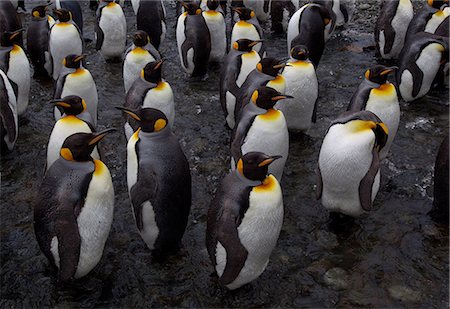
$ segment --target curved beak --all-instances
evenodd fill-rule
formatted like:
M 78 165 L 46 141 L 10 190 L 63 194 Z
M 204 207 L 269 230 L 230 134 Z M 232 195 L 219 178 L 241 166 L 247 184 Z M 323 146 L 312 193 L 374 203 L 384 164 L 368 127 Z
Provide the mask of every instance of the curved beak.
M 237 13 L 238 14 L 242 14 L 242 9 L 240 8 L 231 7 L 232 11 Z
M 281 64 L 274 65 L 273 68 L 275 69 L 284 68 L 286 66 L 290 66 L 288 64 L 284 63 L 279 63 Z
M 106 135 L 112 132 L 116 131 L 116 129 L 114 128 L 110 128 L 105 130 L 104 130 L 100 132 L 96 133 L 93 134 L 93 138 L 89 141 L 89 145 L 94 145 L 101 141 Z
M 134 119 L 138 121 L 141 121 L 141 119 L 136 113 L 136 112 L 127 108 L 119 106 L 116 106 L 115 108 L 120 110 L 126 113 L 132 117 Z
M 53 13 L 59 17 L 62 16 L 63 12 L 59 9 L 53 9 Z
M 385 75 L 390 73 L 393 72 L 393 71 L 398 69 L 398 67 L 396 66 L 391 66 L 393 67 L 389 67 L 380 73 L 380 75 Z
M 14 39 L 16 37 L 23 32 L 24 32 L 24 31 L 23 27 L 22 29 L 17 30 L 13 32 L 12 33 L 10 36 L 10 40 Z
M 88 55 L 86 54 L 82 54 L 78 56 L 74 59 L 77 63 L 78 62 L 82 60 L 82 59 L 86 59 L 84 58 Z
M 265 40 L 256 40 L 254 41 L 247 46 L 252 47 L 258 44 L 259 43 L 261 43 Z
M 165 62 L 165 58 L 160 59 L 162 60 L 157 61 L 157 63 L 155 67 L 155 69 L 159 69 L 164 62 Z
M 267 159 L 266 159 L 258 164 L 258 167 L 261 167 L 266 166 L 270 164 L 276 160 L 282 158 L 282 156 L 278 155 L 274 155 L 276 156 L 272 156 Z
M 273 101 L 277 101 L 285 99 L 291 99 L 295 97 L 288 95 L 277 95 L 279 96 L 272 97 L 271 100 Z

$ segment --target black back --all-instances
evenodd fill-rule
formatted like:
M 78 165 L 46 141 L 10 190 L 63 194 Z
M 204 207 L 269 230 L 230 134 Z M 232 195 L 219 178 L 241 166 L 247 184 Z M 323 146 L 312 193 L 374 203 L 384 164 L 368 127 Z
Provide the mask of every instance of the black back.
M 237 51 L 233 47 L 229 52 L 225 58 L 221 69 L 220 78 L 219 90 L 220 96 L 220 100 L 221 104 L 225 117 L 229 114 L 226 107 L 226 92 L 228 91 L 231 93 L 237 98 L 239 93 L 240 88 L 237 86 L 236 81 L 239 75 L 242 62 L 241 56 L 247 52 Z
M 35 73 L 43 75 L 47 75 L 44 65 L 45 65 L 45 52 L 48 51 L 49 33 L 49 26 L 47 16 L 41 18 L 33 17 L 29 25 L 27 32 L 27 47 L 30 58 L 35 70 Z
M 165 22 L 165 18 L 163 9 L 161 1 L 149 1 L 141 0 L 140 3 L 137 15 L 137 30 L 142 30 L 146 32 L 149 36 L 152 44 L 158 50 L 160 45 L 160 40 L 162 32 L 162 26 L 161 22 Z

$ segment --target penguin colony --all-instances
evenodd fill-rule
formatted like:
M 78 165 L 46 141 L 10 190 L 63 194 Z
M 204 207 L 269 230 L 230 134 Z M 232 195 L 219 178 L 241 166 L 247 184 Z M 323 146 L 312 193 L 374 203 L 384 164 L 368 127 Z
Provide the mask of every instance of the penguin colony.
M 161 1 L 131 1 L 136 17 L 138 31 L 134 33 L 131 46 L 126 50 L 126 23 L 122 6 L 112 0 L 90 1 L 90 7 L 96 10 L 97 21 L 95 29 L 96 48 L 107 62 L 123 57 L 123 78 L 126 97 L 124 104 L 116 107 L 123 115 L 123 127 L 127 140 L 127 180 L 130 204 L 139 234 L 155 258 L 164 258 L 180 250 L 191 207 L 191 177 L 188 161 L 178 139 L 172 132 L 175 116 L 174 90 L 162 76 L 163 57 L 157 49 L 164 40 L 176 41 L 181 66 L 189 78 L 206 82 L 210 63 L 221 62 L 219 93 L 225 123 L 231 129 L 230 158 L 231 170 L 223 179 L 208 210 L 206 247 L 220 284 L 230 289 L 236 289 L 258 278 L 267 266 L 282 226 L 284 209 L 281 181 L 289 150 L 289 132 L 306 132 L 316 121 L 319 84 L 316 74 L 326 43 L 335 28 L 349 21 L 353 7 L 352 2 L 332 1 L 312 1 L 302 6 L 296 1 L 231 1 L 231 5 L 217 0 L 179 2 L 179 15 L 176 27 L 176 38 L 166 38 L 165 4 Z M 113 219 L 114 189 L 108 168 L 102 161 L 101 142 L 114 128 L 96 132 L 98 96 L 96 84 L 86 65 L 82 14 L 78 1 L 58 1 L 51 12 L 47 3 L 33 8 L 31 23 L 24 28 L 11 1 L 0 1 L 1 31 L 0 65 L 1 129 L 2 153 L 13 150 L 19 133 L 18 119 L 25 114 L 29 101 L 31 62 L 35 76 L 46 76 L 54 81 L 55 124 L 49 138 L 45 173 L 34 211 L 34 227 L 38 244 L 52 266 L 58 268 L 58 277 L 63 283 L 87 275 L 100 261 Z M 388 155 L 399 125 L 400 115 L 399 100 L 412 101 L 424 96 L 436 85 L 442 86 L 448 78 L 448 1 L 429 0 L 424 10 L 415 13 L 410 0 L 384 0 L 375 29 L 375 43 L 380 57 L 391 61 L 391 65 L 375 65 L 367 69 L 360 85 L 351 98 L 346 112 L 336 116 L 324 137 L 317 164 L 317 197 L 330 212 L 357 217 L 371 210 L 380 186 L 380 164 Z M 436 165 L 435 207 L 448 215 L 448 137 L 440 150 Z M 266 56 L 263 31 L 259 23 L 272 18 L 272 30 L 279 32 L 287 31 L 287 61 Z M 227 33 L 225 14 L 229 8 L 233 22 L 231 33 Z M 26 32 L 28 53 L 24 48 L 22 33 Z M 441 167 L 446 165 L 446 177 Z

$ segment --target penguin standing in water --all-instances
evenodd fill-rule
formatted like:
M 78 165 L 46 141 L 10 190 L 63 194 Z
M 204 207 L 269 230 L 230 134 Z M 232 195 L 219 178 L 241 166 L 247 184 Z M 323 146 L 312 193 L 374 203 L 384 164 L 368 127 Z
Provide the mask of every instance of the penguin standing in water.
M 14 6 L 11 1 L 0 1 L 0 34 L 6 32 L 14 32 L 23 28 L 22 26 L 22 22 Z M 14 38 L 15 45 L 16 44 L 23 46 L 23 37 L 22 32 Z
M 230 172 L 222 181 L 208 210 L 206 237 L 206 246 L 212 263 L 219 278 L 219 283 L 231 290 L 236 289 L 258 278 L 264 271 L 268 264 L 271 253 L 274 249 L 280 233 L 283 221 L 284 210 L 282 192 L 278 180 L 272 175 L 268 175 L 268 166 L 281 157 L 276 155 L 271 156 L 258 152 L 250 152 L 239 159 L 236 170 Z
M 416 33 L 423 32 L 434 33 L 435 31 L 450 13 L 450 9 L 448 6 L 448 0 L 427 0 L 428 6 L 424 5 L 422 9 L 414 16 L 409 25 L 408 30 L 406 36 L 406 42 L 413 38 Z
M 178 49 L 182 67 L 191 77 L 202 79 L 206 77 L 211 50 L 211 41 L 207 24 L 201 13 L 201 10 L 197 3 L 181 3 L 187 10 L 178 17 L 176 33 Z
M 18 135 L 18 121 L 16 100 L 16 96 L 12 86 L 8 78 L 4 72 L 0 68 L 0 119 L 1 141 L 1 153 L 3 154 L 8 151 L 12 151 L 15 145 Z
M 35 76 L 39 75 L 43 76 L 47 75 L 47 71 L 45 69 L 45 61 L 46 63 L 45 53 L 48 52 L 49 34 L 49 30 L 55 23 L 54 19 L 49 15 L 46 14 L 47 6 L 42 5 L 37 7 L 33 8 L 32 13 L 32 17 L 31 21 L 27 30 L 27 49 L 30 56 L 31 61 L 34 67 Z
M 79 1 L 75 0 L 55 0 L 55 6 L 57 10 L 64 9 L 70 11 L 72 19 L 77 26 L 80 31 L 81 34 L 83 34 L 83 18 L 81 6 L 80 7 Z
M 209 31 L 211 42 L 211 49 L 209 61 L 212 62 L 218 62 L 222 61 L 226 53 L 227 49 L 226 24 L 223 14 L 216 10 L 219 8 L 219 0 L 207 0 L 207 4 L 208 10 L 201 13 L 205 21 Z
M 306 46 L 298 45 L 291 48 L 291 58 L 288 62 L 289 65 L 285 67 L 281 75 L 284 77 L 286 85 L 286 94 L 292 96 L 296 100 L 285 100 L 276 105 L 276 109 L 281 110 L 286 118 L 287 125 L 289 130 L 305 132 L 311 127 L 311 124 L 316 122 L 318 94 L 318 82 L 315 68 L 309 59 L 309 53 Z
M 262 43 L 253 47 L 259 53 L 262 58 L 265 52 L 265 47 L 262 41 L 263 37 L 263 32 L 254 12 L 250 9 L 243 7 L 239 7 L 232 9 L 239 15 L 239 19 L 234 25 L 232 30 L 231 39 L 231 45 L 235 42 L 240 39 L 249 39 L 255 41 L 261 41 Z
M 422 32 L 416 35 L 406 42 L 406 44 L 400 56 L 399 63 L 399 68 L 396 73 L 396 77 L 398 88 L 403 99 L 408 102 L 418 99 L 426 95 L 431 88 L 432 84 L 440 69 L 441 65 L 448 62 L 448 57 L 449 45 L 448 38 L 444 38 L 439 36 Z
M 51 132 L 47 148 L 47 155 L 46 170 L 48 170 L 51 166 L 60 156 L 60 149 L 67 137 L 76 133 L 92 133 L 96 131 L 93 123 L 93 119 L 87 110 L 86 102 L 78 96 L 71 95 L 63 98 L 54 100 L 52 101 L 64 116 L 56 122 Z M 96 146 L 92 153 L 92 159 L 101 159 Z
M 157 257 L 163 257 L 179 249 L 183 235 L 187 225 L 191 204 L 191 176 L 188 162 L 178 141 L 168 125 L 167 117 L 159 110 L 151 108 L 140 108 L 134 111 L 124 108 L 119 108 L 138 121 L 139 127 L 127 143 L 127 180 L 130 199 L 135 220 L 141 236 L 147 245 Z
M 133 45 L 129 48 L 127 50 L 125 54 L 123 66 L 123 74 L 125 93 L 127 93 L 129 89 L 132 85 L 135 80 L 139 78 L 140 73 L 147 63 L 154 61 L 161 60 L 161 57 L 159 53 L 151 43 L 148 34 L 141 30 L 139 30 L 134 34 L 133 41 Z
M 63 62 L 64 68 L 62 69 L 57 81 L 54 94 L 54 98 L 57 99 L 70 95 L 76 95 L 84 99 L 87 106 L 87 110 L 92 117 L 94 126 L 97 126 L 97 116 L 98 96 L 96 84 L 90 72 L 86 69 L 82 67 L 82 62 L 86 55 L 69 55 L 65 57 Z M 59 109 L 56 106 L 54 112 L 55 120 L 58 120 L 62 115 Z
M 141 30 L 146 32 L 149 36 L 152 43 L 156 49 L 159 49 L 160 45 L 164 40 L 166 33 L 167 29 L 165 17 L 165 8 L 162 0 L 158 0 L 152 1 L 140 0 L 134 1 L 132 0 L 133 8 L 138 7 L 135 11 L 137 23 L 137 30 Z
M 388 129 L 374 113 L 367 111 L 359 112 L 347 112 L 338 117 L 330 126 L 323 141 L 320 151 L 318 163 L 318 181 L 316 191 L 317 200 L 321 198 L 322 205 L 330 211 L 342 213 L 349 216 L 358 217 L 363 213 L 372 209 L 372 203 L 379 189 L 380 183 L 380 165 L 379 152 L 384 146 L 388 137 Z
M 280 154 L 282 158 L 270 166 L 269 172 L 275 176 L 279 182 L 281 180 L 289 149 L 289 136 L 286 121 L 282 112 L 273 108 L 278 101 L 284 99 L 293 97 L 284 95 L 270 87 L 263 86 L 255 90 L 251 99 L 251 103 L 247 104 L 242 110 L 231 139 L 231 168 L 235 169 L 236 163 L 244 154 L 254 151 L 264 151 L 270 154 L 276 153 Z
M 34 229 L 40 249 L 49 260 L 51 265 L 58 268 L 59 281 L 65 282 L 82 277 L 89 273 L 100 261 L 113 219 L 114 205 L 114 191 L 111 176 L 107 167 L 102 161 L 93 159 L 90 154 L 99 141 L 114 129 L 108 129 L 98 133 L 77 133 L 70 136 L 65 140 L 60 151 L 60 158 L 54 162 L 47 172 L 40 187 L 38 201 L 34 208 Z
M 365 78 L 353 95 L 347 110 L 357 112 L 357 111 L 366 110 L 371 112 L 378 116 L 387 127 L 389 131 L 389 135 L 385 145 L 380 151 L 379 154 L 380 160 L 386 158 L 397 132 L 400 120 L 400 109 L 398 97 L 396 89 L 394 85 L 387 81 L 388 75 L 398 67 L 387 67 L 380 65 L 376 65 L 365 72 Z
M 170 84 L 163 80 L 161 76 L 162 64 L 165 60 L 160 60 L 158 61 L 148 63 L 141 71 L 141 75 L 133 84 L 126 96 L 124 107 L 134 110 L 139 108 L 150 107 L 160 110 L 167 116 L 169 128 L 173 126 L 175 113 L 173 92 Z M 139 125 L 132 116 L 127 116 L 124 126 L 125 134 L 128 140 L 131 136 L 136 131 Z
M 58 10 L 53 10 L 58 19 L 57 23 L 54 24 L 50 30 L 49 41 L 49 55 L 46 54 L 46 63 L 45 67 L 48 73 L 52 76 L 55 81 L 58 77 L 62 68 L 63 59 L 70 54 L 82 54 L 83 48 L 83 42 L 80 31 L 76 25 L 72 20 L 72 16 L 70 11 L 63 9 Z
M 316 4 L 306 4 L 296 12 L 292 17 L 289 22 L 287 40 L 288 46 L 288 50 L 290 53 L 291 47 L 298 45 L 304 45 L 308 48 L 311 62 L 317 67 L 320 61 L 325 45 L 325 27 L 330 23 L 331 19 L 330 13 L 325 6 Z
M 376 23 L 375 32 L 375 40 L 378 51 L 383 59 L 397 59 L 405 43 L 406 33 L 414 14 L 411 0 L 397 0 L 393 1 L 389 0 L 384 0 L 381 10 Z
M 219 89 L 220 93 L 220 100 L 227 124 L 232 130 L 235 125 L 235 108 L 236 100 L 239 94 L 240 88 L 246 79 L 250 72 L 254 70 L 261 59 L 258 53 L 252 48 L 261 42 L 257 41 L 254 41 L 246 39 L 240 39 L 233 43 L 233 47 L 224 60 L 220 76 L 220 85 Z
M 127 28 L 125 16 L 121 6 L 112 0 L 102 0 L 96 12 L 97 20 L 95 29 L 96 37 L 96 49 L 99 50 L 103 57 L 108 60 L 121 57 L 126 47 L 126 38 Z
M 17 112 L 19 116 L 23 115 L 27 108 L 29 101 L 29 96 L 31 77 L 31 73 L 30 64 L 23 48 L 14 42 L 14 38 L 21 34 L 23 30 L 19 30 L 14 32 L 3 32 L 0 39 L 0 67 L 6 74 L 12 83 L 14 90 L 17 86 L 16 99 L 17 97 Z

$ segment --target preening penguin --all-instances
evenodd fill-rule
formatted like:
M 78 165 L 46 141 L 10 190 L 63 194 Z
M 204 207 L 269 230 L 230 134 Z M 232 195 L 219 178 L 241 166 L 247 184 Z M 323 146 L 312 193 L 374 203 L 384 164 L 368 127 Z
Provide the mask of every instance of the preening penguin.
M 161 76 L 162 64 L 165 60 L 160 60 L 158 61 L 148 63 L 141 71 L 141 75 L 133 84 L 126 96 L 124 107 L 134 110 L 140 108 L 149 107 L 161 110 L 166 116 L 169 122 L 169 126 L 172 127 L 173 125 L 175 113 L 173 92 L 170 84 L 163 80 Z M 139 125 L 131 116 L 126 116 L 124 126 L 126 138 L 130 139 L 131 135 L 138 129 Z
M 380 150 L 379 154 L 380 160 L 383 160 L 387 155 L 397 132 L 400 120 L 400 109 L 398 97 L 396 89 L 394 85 L 387 81 L 388 75 L 398 68 L 396 67 L 387 67 L 380 65 L 376 65 L 365 72 L 365 78 L 359 86 L 357 90 L 353 95 L 347 110 L 357 112 L 357 111 L 366 110 L 371 112 L 378 116 L 387 127 L 389 131 L 388 138 L 384 147 Z
M 33 8 L 32 13 L 32 17 L 31 21 L 27 30 L 27 49 L 30 56 L 31 61 L 34 67 L 34 71 L 35 75 L 47 75 L 47 71 L 45 69 L 46 55 L 45 57 L 46 51 L 48 54 L 49 34 L 49 30 L 55 23 L 54 19 L 49 15 L 46 14 L 46 10 L 48 6 L 43 5 Z
M 396 78 L 399 90 L 402 97 L 405 101 L 412 101 L 422 97 L 428 93 L 437 74 L 443 64 L 448 62 L 448 55 L 449 47 L 448 38 L 443 37 L 427 33 L 421 32 L 416 35 L 406 42 L 405 46 L 400 56 L 399 63 L 399 68 L 396 73 Z
M 60 152 L 60 158 L 52 164 L 45 176 L 40 187 L 38 201 L 34 207 L 34 229 L 40 249 L 49 260 L 51 264 L 59 269 L 59 279 L 63 282 L 82 277 L 89 273 L 100 261 L 113 219 L 114 203 L 114 191 L 110 172 L 102 161 L 93 159 L 90 155 L 96 145 L 105 135 L 114 129 L 109 129 L 98 133 L 77 133 L 70 136 L 65 140 Z
M 191 176 L 188 162 L 178 141 L 168 125 L 167 117 L 159 110 L 151 108 L 132 110 L 124 108 L 119 108 L 135 119 L 139 127 L 127 143 L 127 180 L 130 199 L 136 223 L 141 236 L 147 245 L 156 255 L 163 256 L 179 249 L 184 232 L 187 225 L 191 204 Z
M 19 116 L 24 114 L 27 108 L 29 101 L 29 96 L 31 73 L 30 63 L 22 47 L 15 43 L 14 38 L 22 33 L 23 29 L 12 32 L 5 32 L 1 34 L 0 43 L 0 69 L 4 71 L 10 80 L 14 90 L 16 91 L 17 105 L 17 112 Z
M 8 78 L 4 72 L 0 68 L 0 119 L 1 141 L 1 153 L 3 154 L 8 151 L 12 151 L 18 136 L 18 120 L 16 100 L 16 96 L 12 86 Z
M 219 7 L 219 0 L 207 0 L 207 4 L 208 10 L 201 13 L 205 21 L 209 31 L 211 42 L 211 51 L 209 61 L 214 62 L 218 62 L 222 61 L 226 53 L 227 49 L 226 23 L 223 14 L 217 10 Z
M 102 0 L 96 12 L 97 20 L 95 29 L 96 37 L 96 49 L 100 51 L 104 58 L 108 59 L 121 57 L 126 47 L 126 38 L 127 28 L 125 16 L 121 6 L 112 0 Z
M 166 34 L 165 8 L 164 7 L 163 1 L 159 0 L 153 1 L 140 0 L 131 2 L 138 6 L 138 8 L 136 11 L 137 29 L 145 31 L 149 36 L 152 43 L 157 50 L 162 42 L 163 42 Z
M 62 69 L 57 81 L 54 96 L 55 100 L 69 95 L 76 95 L 84 99 L 87 106 L 87 109 L 92 118 L 95 127 L 97 124 L 97 115 L 98 95 L 96 85 L 90 72 L 82 66 L 82 62 L 86 55 L 76 55 L 72 54 L 64 58 L 63 63 L 64 68 Z M 55 120 L 58 120 L 62 115 L 59 109 L 55 107 L 54 112 Z
M 0 1 L 0 34 L 7 32 L 14 32 L 23 28 L 22 26 L 22 22 L 14 6 L 11 1 Z M 22 32 L 14 38 L 15 45 L 16 44 L 23 46 L 23 37 Z
M 76 25 L 72 20 L 72 16 L 70 11 L 63 9 L 58 10 L 54 10 L 55 15 L 57 16 L 58 20 L 50 29 L 49 42 L 49 52 L 45 67 L 48 73 L 56 80 L 60 73 L 62 66 L 63 59 L 70 54 L 82 54 L 83 48 L 83 42 L 80 31 Z
M 210 39 L 208 27 L 201 13 L 198 3 L 181 3 L 185 8 L 187 10 L 178 17 L 176 33 L 178 50 L 182 67 L 191 77 L 202 78 L 206 77 L 211 49 L 211 39 Z
M 330 126 L 323 141 L 319 156 L 317 175 L 318 179 L 316 193 L 317 199 L 321 199 L 322 205 L 330 211 L 338 212 L 355 217 L 359 216 L 363 213 L 372 209 L 372 203 L 379 189 L 380 183 L 380 167 L 379 150 L 383 148 L 388 138 L 388 129 L 375 114 L 368 111 L 347 112 L 338 117 Z
M 249 73 L 254 70 L 261 59 L 258 53 L 252 49 L 253 47 L 261 42 L 245 39 L 240 39 L 234 43 L 232 48 L 226 57 L 222 65 L 220 76 L 220 85 L 219 89 L 220 93 L 220 101 L 228 126 L 233 130 L 235 123 L 235 108 L 236 100 L 239 94 L 240 88 L 246 79 Z
M 234 25 L 232 30 L 231 39 L 231 45 L 235 42 L 240 39 L 249 39 L 255 41 L 261 41 L 262 43 L 254 46 L 254 50 L 258 52 L 262 58 L 265 52 L 265 48 L 262 40 L 263 38 L 263 32 L 254 12 L 250 9 L 243 7 L 239 7 L 232 9 L 239 15 L 239 19 Z
M 271 253 L 275 247 L 282 226 L 284 210 L 282 193 L 280 185 L 273 175 L 267 175 L 269 165 L 280 157 L 276 155 L 271 156 L 258 152 L 250 152 L 239 159 L 237 169 L 229 173 L 222 181 L 209 208 L 208 213 L 206 235 L 206 245 L 212 264 L 219 277 L 219 283 L 231 290 L 236 289 L 258 278 L 267 267 Z
M 91 133 L 95 132 L 95 129 L 92 118 L 87 109 L 86 102 L 78 96 L 71 95 L 62 98 L 50 101 L 60 110 L 60 113 L 64 116 L 56 122 L 52 130 L 47 147 L 47 155 L 46 170 L 48 170 L 51 166 L 60 156 L 60 149 L 67 137 L 76 133 Z M 92 159 L 101 159 L 96 146 L 92 153 Z
M 311 127 L 311 123 L 315 123 L 316 119 L 318 95 L 318 82 L 315 68 L 309 59 L 309 53 L 306 46 L 298 45 L 291 48 L 291 58 L 288 62 L 289 65 L 285 67 L 281 75 L 284 77 L 286 85 L 286 94 L 292 96 L 294 100 L 284 100 L 276 105 L 276 109 L 282 111 L 286 119 L 289 130 L 300 131 L 305 132 Z
M 376 23 L 375 32 L 375 40 L 377 47 L 377 49 L 383 59 L 397 59 L 405 43 L 406 33 L 414 14 L 411 0 L 397 0 L 393 1 L 389 0 L 384 0 Z
M 148 62 L 156 61 L 162 59 L 159 53 L 153 45 L 151 44 L 150 39 L 146 32 L 139 30 L 134 34 L 133 41 L 133 45 L 126 50 L 123 66 L 123 74 L 125 93 L 127 93 L 129 89 L 132 85 L 134 81 L 138 78 L 141 71 L 145 66 Z

